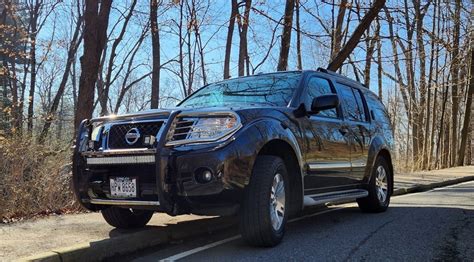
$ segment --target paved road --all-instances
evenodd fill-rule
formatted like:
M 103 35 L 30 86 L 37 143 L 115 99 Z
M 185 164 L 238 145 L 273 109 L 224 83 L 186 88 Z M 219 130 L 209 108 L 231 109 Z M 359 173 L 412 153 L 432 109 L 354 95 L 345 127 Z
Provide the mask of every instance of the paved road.
M 172 260 L 179 259 L 185 261 L 302 261 L 428 261 L 436 260 L 443 261 L 474 261 L 474 181 L 427 192 L 394 197 L 388 211 L 380 214 L 362 214 L 355 205 L 348 205 L 323 209 L 289 224 L 284 241 L 276 248 L 249 248 L 236 233 L 236 229 L 162 247 L 126 257 L 121 258 L 125 260 L 145 261 Z

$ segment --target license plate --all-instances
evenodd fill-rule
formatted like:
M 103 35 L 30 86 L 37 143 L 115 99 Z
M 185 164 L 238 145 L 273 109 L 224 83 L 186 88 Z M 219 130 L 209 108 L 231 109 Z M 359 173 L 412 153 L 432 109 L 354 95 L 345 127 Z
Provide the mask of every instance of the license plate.
M 110 180 L 110 187 L 111 195 L 112 197 L 125 198 L 132 198 L 137 196 L 137 187 L 136 178 L 126 177 L 111 177 Z

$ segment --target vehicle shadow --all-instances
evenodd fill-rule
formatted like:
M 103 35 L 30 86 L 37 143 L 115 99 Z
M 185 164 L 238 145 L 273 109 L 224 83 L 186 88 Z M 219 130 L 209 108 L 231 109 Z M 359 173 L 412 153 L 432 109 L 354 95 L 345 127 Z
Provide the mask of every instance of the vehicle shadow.
M 302 219 L 288 225 L 284 240 L 277 248 L 281 260 L 304 261 L 312 260 L 319 261 L 377 261 L 381 260 L 406 261 L 428 261 L 432 260 L 447 261 L 471 261 L 474 255 L 474 204 L 463 204 L 463 208 L 454 207 L 444 204 L 420 205 L 398 201 L 385 212 L 381 213 L 365 213 L 360 211 L 358 207 L 350 207 Z M 275 256 L 275 250 L 250 247 L 242 239 L 231 244 L 213 250 L 197 260 L 214 260 L 225 254 L 238 252 L 239 256 L 238 260 L 263 260 L 270 259 Z M 189 260 L 196 260 L 195 256 Z
M 286 260 L 308 260 L 330 256 L 331 260 L 367 260 L 371 258 L 402 260 L 416 258 L 424 260 L 447 260 L 474 257 L 474 205 L 467 203 L 463 204 L 463 208 L 449 206 L 444 204 L 420 205 L 399 199 L 385 213 L 363 213 L 355 206 L 341 209 L 337 206 L 306 209 L 299 218 L 288 224 L 284 240 L 276 249 L 250 247 L 241 238 L 189 257 L 190 260 L 220 260 L 234 254 L 237 260 L 271 260 L 275 258 L 275 250 Z M 179 244 L 185 241 L 190 242 L 197 241 L 193 245 L 197 247 L 208 244 L 210 236 L 221 231 L 231 231 L 233 235 L 238 234 L 238 217 L 213 217 L 168 224 L 148 226 L 137 230 L 114 229 L 109 232 L 110 238 L 89 243 L 92 249 L 101 250 L 103 258 L 112 257 L 121 261 L 120 256 L 140 252 L 140 255 L 155 252 L 161 248 L 166 249 L 171 244 Z M 391 247 L 388 254 L 386 248 L 387 244 Z M 404 250 L 400 254 L 395 250 Z
M 63 261 L 76 261 L 83 260 L 88 261 L 92 259 L 95 261 L 101 261 L 105 259 L 115 258 L 119 258 L 124 255 L 149 248 L 174 243 L 179 243 L 184 240 L 204 235 L 209 235 L 217 231 L 230 228 L 237 224 L 237 219 L 234 217 L 216 217 L 202 218 L 194 220 L 179 221 L 179 217 L 176 219 L 172 219 L 170 222 L 162 221 L 163 219 L 158 223 L 153 223 L 152 217 L 152 224 L 140 229 L 113 229 L 108 232 L 109 238 L 96 241 L 91 241 L 85 245 L 66 250 L 57 250 Z
M 131 234 L 155 232 L 155 233 L 159 233 L 160 236 L 166 235 L 172 239 L 178 239 L 183 237 L 185 238 L 194 234 L 205 233 L 209 234 L 216 230 L 218 230 L 230 225 L 237 223 L 237 217 L 217 217 L 201 218 L 194 220 L 179 221 L 179 217 L 176 218 L 178 222 L 174 222 L 168 223 L 166 222 L 159 225 L 148 225 L 142 228 L 136 229 L 120 229 L 116 228 L 112 229 L 109 233 L 109 238 L 114 238 L 126 236 Z

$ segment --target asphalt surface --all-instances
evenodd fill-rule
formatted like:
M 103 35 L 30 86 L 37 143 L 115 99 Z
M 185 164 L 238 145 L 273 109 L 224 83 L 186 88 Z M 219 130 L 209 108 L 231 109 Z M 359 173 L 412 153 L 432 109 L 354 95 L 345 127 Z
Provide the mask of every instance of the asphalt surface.
M 355 204 L 320 209 L 307 216 L 288 224 L 285 238 L 281 244 L 273 248 L 255 248 L 247 246 L 239 236 L 236 228 L 195 239 L 178 242 L 116 259 L 120 260 L 151 261 L 167 260 L 194 261 L 349 261 L 474 261 L 474 181 L 425 192 L 393 197 L 389 208 L 385 213 L 373 214 L 361 213 Z

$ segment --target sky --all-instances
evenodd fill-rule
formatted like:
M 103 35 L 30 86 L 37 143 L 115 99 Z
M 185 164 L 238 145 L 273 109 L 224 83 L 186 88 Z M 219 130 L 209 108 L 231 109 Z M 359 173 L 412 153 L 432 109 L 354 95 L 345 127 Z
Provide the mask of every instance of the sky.
M 205 0 L 202 6 L 198 6 L 198 16 L 205 53 L 206 72 L 209 83 L 222 80 L 228 20 L 230 15 L 230 1 L 218 0 Z M 161 48 L 161 63 L 165 64 L 161 71 L 161 106 L 172 106 L 183 98 L 182 86 L 176 75 L 179 63 L 167 61 L 177 59 L 178 49 L 177 25 L 179 8 L 168 0 L 164 0 L 159 10 L 159 17 Z M 329 61 L 330 49 L 330 39 L 320 24 L 308 11 L 317 16 L 327 25 L 331 26 L 331 16 L 337 14 L 337 9 L 332 13 L 332 5 L 313 0 L 301 1 L 301 14 L 303 69 L 314 70 L 320 67 L 326 67 Z M 255 12 L 251 12 L 248 32 L 249 54 L 252 65 L 257 65 L 262 59 L 271 43 L 272 31 L 276 26 L 275 22 Z M 57 59 L 56 65 L 62 63 L 65 56 L 66 47 L 61 52 L 61 39 L 64 43 L 70 36 L 72 16 L 70 12 L 71 3 L 65 2 L 49 18 L 39 36 L 46 44 L 53 34 L 53 28 L 57 27 L 54 33 L 58 47 L 50 59 Z M 148 1 L 139 1 L 123 41 L 118 49 L 118 55 L 114 65 L 118 67 L 131 51 L 131 47 L 139 36 L 148 18 Z M 135 61 L 136 68 L 129 82 L 151 71 L 151 40 L 148 35 L 137 54 Z M 131 0 L 114 0 L 109 23 L 110 45 L 120 30 L 123 16 L 129 9 Z M 252 6 L 278 21 L 284 14 L 285 0 L 254 0 Z M 282 27 L 278 26 L 273 47 L 266 62 L 255 72 L 275 72 L 279 56 Z M 384 37 L 382 47 L 383 67 L 385 71 L 393 75 L 392 51 L 389 39 L 385 38 L 389 31 L 383 22 L 380 34 Z M 147 78 L 132 89 L 131 101 L 143 100 L 148 97 L 151 80 Z M 231 63 L 231 77 L 237 76 L 237 63 L 239 38 L 236 25 L 234 30 Z M 293 30 L 288 70 L 296 70 L 296 34 Z M 396 90 L 394 82 L 386 77 L 383 78 L 384 98 L 393 95 Z M 361 42 L 353 53 L 355 61 L 365 61 L 365 43 Z M 372 63 L 370 88 L 377 93 L 377 64 Z M 194 90 L 203 85 L 200 69 L 196 69 Z M 349 28 L 350 33 L 358 25 L 357 14 L 354 10 L 351 14 L 352 19 Z M 62 67 L 52 66 L 46 71 L 45 79 L 59 72 Z M 340 72 L 355 79 L 351 66 L 344 66 Z M 121 86 L 119 77 L 111 92 L 113 101 Z M 406 29 L 395 25 L 395 31 L 403 37 L 406 33 Z M 398 0 L 388 0 L 387 7 L 393 7 L 400 4 Z M 431 28 L 432 19 L 428 14 L 425 20 L 425 27 Z M 366 62 L 360 62 L 357 66 L 362 70 Z M 368 6 L 368 1 L 361 1 L 362 6 Z M 468 0 L 466 0 L 466 10 L 470 10 Z M 430 52 L 428 43 L 425 52 Z M 197 54 L 195 63 L 200 63 Z M 140 108 L 128 108 L 133 111 Z M 77 54 L 82 55 L 82 48 Z M 76 71 L 80 71 L 78 63 Z M 120 112 L 124 112 L 125 108 L 121 108 Z

